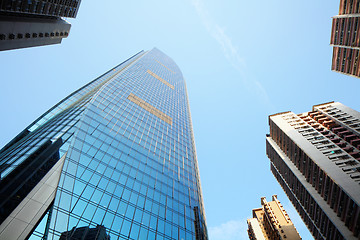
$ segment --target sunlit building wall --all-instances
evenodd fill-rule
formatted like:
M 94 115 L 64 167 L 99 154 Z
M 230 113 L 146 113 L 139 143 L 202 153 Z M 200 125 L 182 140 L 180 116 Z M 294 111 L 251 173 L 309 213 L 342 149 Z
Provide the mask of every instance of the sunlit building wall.
M 178 66 L 168 57 L 157 49 L 145 52 L 142 51 L 73 93 L 52 108 L 23 131 L 0 151 L 1 174 L 0 191 L 0 239 L 44 239 L 69 239 L 86 231 L 97 234 L 114 239 L 207 239 L 205 217 L 188 98 L 184 79 Z
M 287 239 L 296 240 L 300 240 L 301 238 L 294 225 L 287 213 L 278 199 L 276 195 L 272 195 L 272 202 L 267 202 L 265 197 L 261 198 L 261 208 L 253 209 L 253 218 L 247 220 L 248 226 L 248 233 L 250 240 L 280 240 Z
M 360 184 L 360 113 L 338 102 L 333 102 L 313 106 L 312 111 L 300 114 L 289 112 L 274 114 L 269 117 L 270 133 L 266 139 L 267 154 L 271 162 L 271 170 L 313 235 L 317 239 L 358 239 L 360 228 Z

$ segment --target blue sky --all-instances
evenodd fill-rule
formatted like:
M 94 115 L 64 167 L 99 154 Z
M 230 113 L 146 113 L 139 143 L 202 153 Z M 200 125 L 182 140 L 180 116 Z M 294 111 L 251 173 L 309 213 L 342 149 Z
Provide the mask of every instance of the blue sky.
M 209 235 L 212 240 L 247 239 L 246 219 L 251 217 L 251 210 L 260 206 L 260 197 L 264 196 L 269 199 L 276 193 L 288 212 L 303 239 L 312 238 L 291 204 L 270 171 L 269 161 L 265 153 L 265 134 L 269 132 L 268 115 L 289 110 L 298 113 L 309 111 L 313 105 L 331 101 L 338 101 L 359 111 L 359 103 L 356 99 L 360 85 L 360 80 L 330 71 L 332 52 L 330 45 L 331 17 L 338 13 L 339 1 L 312 0 L 294 1 L 277 0 L 269 1 L 226 0 L 222 1 L 208 0 L 190 0 L 122 1 L 108 0 L 104 1 L 82 1 L 77 19 L 68 19 L 72 24 L 70 35 L 59 45 L 0 52 L 1 79 L 0 104 L 2 111 L 0 122 L 0 146 L 4 145 L 39 116 L 70 93 L 139 51 L 157 47 L 172 58 L 180 67 L 186 79 L 191 108 Z

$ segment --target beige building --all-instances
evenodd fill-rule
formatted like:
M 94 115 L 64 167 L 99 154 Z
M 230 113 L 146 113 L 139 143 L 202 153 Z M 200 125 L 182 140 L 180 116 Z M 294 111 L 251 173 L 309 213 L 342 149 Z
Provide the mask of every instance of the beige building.
M 286 239 L 297 240 L 301 238 L 295 227 L 275 194 L 274 196 L 273 194 L 271 202 L 267 202 L 265 197 L 262 197 L 261 200 L 262 208 L 253 209 L 253 218 L 247 220 L 248 224 L 248 232 L 250 240 L 281 240 Z
M 314 105 L 311 111 L 300 114 L 289 112 L 280 113 L 269 116 L 270 133 L 266 138 L 266 151 L 269 158 L 271 171 L 293 204 L 315 239 L 320 240 L 330 239 L 343 240 L 360 239 L 360 113 L 338 102 L 331 102 L 323 104 Z

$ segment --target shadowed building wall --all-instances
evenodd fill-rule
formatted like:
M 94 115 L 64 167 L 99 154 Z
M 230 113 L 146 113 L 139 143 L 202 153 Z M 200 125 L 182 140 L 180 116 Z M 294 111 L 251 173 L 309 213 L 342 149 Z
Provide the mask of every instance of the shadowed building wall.
M 7 50 L 30 47 L 47 45 L 61 43 L 62 39 L 68 37 L 71 25 L 61 17 L 66 17 L 75 18 L 77 14 L 80 3 L 80 0 L 56 1 L 34 0 L 4 0 L 0 2 L 0 50 Z

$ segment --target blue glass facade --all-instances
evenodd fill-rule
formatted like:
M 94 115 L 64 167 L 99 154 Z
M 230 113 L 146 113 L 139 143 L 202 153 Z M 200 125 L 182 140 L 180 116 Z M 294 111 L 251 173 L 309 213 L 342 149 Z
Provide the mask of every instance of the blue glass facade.
M 29 161 L 42 155 L 43 149 L 54 149 L 50 163 L 65 158 L 54 200 L 29 239 L 60 239 L 70 239 L 76 235 L 76 229 L 106 229 L 106 236 L 112 239 L 207 239 L 207 234 L 202 196 L 185 81 L 180 70 L 172 60 L 157 49 L 146 52 L 141 52 L 106 73 L 69 96 L 38 119 L 0 151 L 1 182 L 15 174 L 20 165 L 26 168 Z

